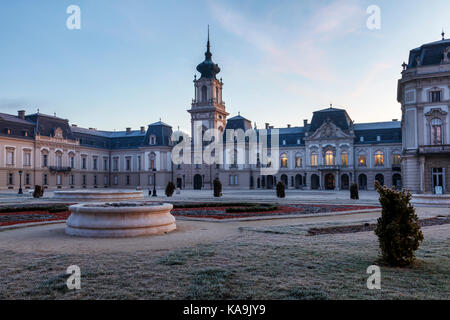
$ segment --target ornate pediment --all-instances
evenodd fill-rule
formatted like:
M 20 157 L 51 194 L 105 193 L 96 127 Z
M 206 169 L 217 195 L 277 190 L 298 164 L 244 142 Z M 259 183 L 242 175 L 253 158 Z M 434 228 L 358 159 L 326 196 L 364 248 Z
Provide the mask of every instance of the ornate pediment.
M 353 135 L 348 134 L 344 132 L 338 127 L 329 119 L 328 119 L 308 138 L 308 140 L 323 139 L 331 140 L 332 139 L 342 139 L 344 138 L 353 139 Z

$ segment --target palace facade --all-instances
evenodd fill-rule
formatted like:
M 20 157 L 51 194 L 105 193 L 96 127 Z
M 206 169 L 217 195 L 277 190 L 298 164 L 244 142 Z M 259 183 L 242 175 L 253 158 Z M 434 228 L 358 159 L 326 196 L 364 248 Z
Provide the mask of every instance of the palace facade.
M 396 120 L 372 123 L 354 123 L 345 109 L 330 107 L 314 112 L 310 121 L 304 119 L 302 125 L 288 125 L 284 128 L 275 128 L 267 123 L 264 128 L 269 134 L 275 129 L 279 131 L 279 171 L 273 175 L 261 175 L 259 163 L 251 165 L 247 155 L 242 163 L 226 161 L 222 164 L 173 164 L 171 157 L 175 143 L 171 141 L 172 127 L 160 121 L 136 130 L 128 128 L 124 131 L 106 131 L 69 125 L 69 120 L 39 113 L 28 115 L 21 111 L 16 115 L 0 113 L 0 189 L 32 188 L 35 184 L 49 188 L 152 188 L 155 183 L 161 189 L 171 180 L 181 189 L 211 189 L 214 178 L 219 178 L 224 188 L 249 189 L 271 189 L 280 180 L 290 189 L 303 189 L 336 190 L 347 189 L 356 182 L 361 190 L 373 190 L 374 180 L 388 186 L 404 187 L 416 192 L 449 192 L 449 144 L 450 136 L 448 112 L 450 89 L 449 40 L 442 40 L 411 51 L 409 65 L 405 65 L 398 88 L 398 99 L 402 106 L 402 121 Z M 213 61 L 208 38 L 205 60 L 196 67 L 201 77 L 194 79 L 195 96 L 188 111 L 192 121 L 191 142 L 202 137 L 195 137 L 194 126 L 200 123 L 203 131 L 214 128 L 224 133 L 227 129 L 257 130 L 250 121 L 240 115 L 229 118 L 222 96 L 223 81 L 216 78 L 221 69 Z

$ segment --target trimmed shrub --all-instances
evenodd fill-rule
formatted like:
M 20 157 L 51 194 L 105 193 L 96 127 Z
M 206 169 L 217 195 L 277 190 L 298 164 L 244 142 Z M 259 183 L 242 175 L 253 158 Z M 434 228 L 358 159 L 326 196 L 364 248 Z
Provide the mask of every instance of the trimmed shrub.
M 351 199 L 355 199 L 355 200 L 359 199 L 358 187 L 356 183 L 353 183 L 350 188 L 350 195 Z
M 217 178 L 216 178 L 213 183 L 214 189 L 214 197 L 221 197 L 222 195 L 222 185 L 219 179 Z
M 382 212 L 381 216 L 378 220 L 375 232 L 378 238 L 383 260 L 392 266 L 406 266 L 412 263 L 415 259 L 414 251 L 417 250 L 424 238 L 415 209 L 410 202 L 412 193 L 404 191 L 396 191 L 394 187 L 390 189 L 375 182 L 375 187 L 380 196 L 379 200 L 382 207 Z
M 173 182 L 169 181 L 166 187 L 165 192 L 165 193 L 167 197 L 171 197 L 173 194 L 175 190 L 175 184 Z
M 285 198 L 285 186 L 283 182 L 279 181 L 276 186 L 276 191 L 278 199 L 279 198 Z
M 39 198 L 43 197 L 44 191 L 44 190 L 41 186 L 37 185 L 35 185 L 33 196 L 35 198 Z

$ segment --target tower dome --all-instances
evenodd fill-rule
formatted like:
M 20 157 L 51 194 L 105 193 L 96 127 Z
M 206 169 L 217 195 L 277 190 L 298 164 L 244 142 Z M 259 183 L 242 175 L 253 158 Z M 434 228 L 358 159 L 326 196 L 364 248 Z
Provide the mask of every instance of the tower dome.
M 212 61 L 212 54 L 210 50 L 209 30 L 209 26 L 208 28 L 208 33 L 207 50 L 205 53 L 205 60 L 196 67 L 197 71 L 201 73 L 201 78 L 212 79 L 216 79 L 216 75 L 220 72 L 220 70 L 219 66 Z

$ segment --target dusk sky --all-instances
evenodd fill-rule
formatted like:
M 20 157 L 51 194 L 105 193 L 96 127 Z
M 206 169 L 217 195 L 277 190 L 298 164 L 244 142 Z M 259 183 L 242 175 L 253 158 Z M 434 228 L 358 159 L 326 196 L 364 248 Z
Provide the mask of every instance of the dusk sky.
M 93 127 L 104 130 L 123 130 L 127 127 L 137 128 L 161 120 L 175 128 L 190 131 L 190 118 L 187 112 L 194 94 L 193 81 L 196 66 L 203 60 L 206 47 L 207 25 L 211 27 L 211 43 L 214 62 L 219 64 L 224 84 L 223 98 L 231 118 L 239 112 L 261 128 L 266 121 L 277 127 L 286 125 L 303 126 L 303 119 L 311 119 L 312 112 L 332 105 L 347 110 L 351 118 L 357 122 L 389 121 L 401 117 L 400 105 L 396 100 L 397 81 L 400 76 L 402 62 L 408 59 L 409 50 L 425 43 L 440 40 L 442 27 L 450 34 L 449 1 L 403 1 L 284 1 L 228 1 L 70 0 L 14 0 L 0 0 L 0 34 L 3 44 L 0 49 L 0 112 L 14 113 L 21 108 L 32 114 L 39 108 L 42 113 L 57 115 L 83 127 Z M 81 30 L 70 30 L 66 27 L 67 7 L 73 4 L 81 7 Z M 381 7 L 381 30 L 369 30 L 365 24 L 369 16 L 365 11 L 370 4 Z

